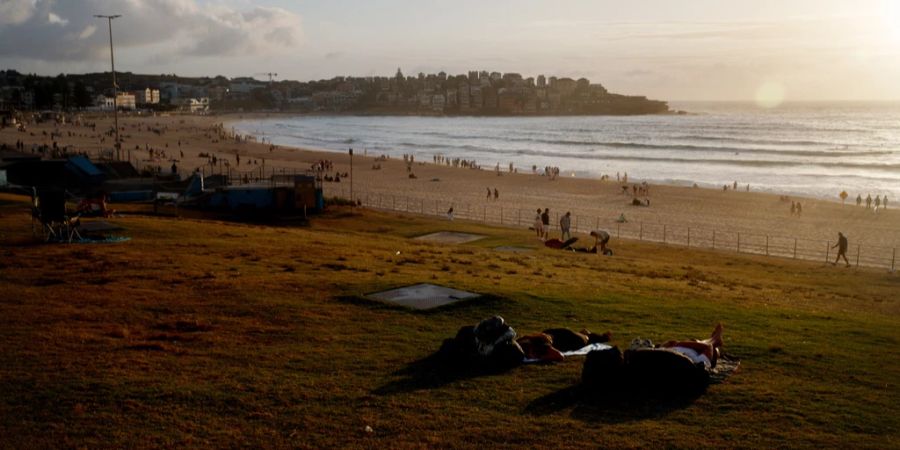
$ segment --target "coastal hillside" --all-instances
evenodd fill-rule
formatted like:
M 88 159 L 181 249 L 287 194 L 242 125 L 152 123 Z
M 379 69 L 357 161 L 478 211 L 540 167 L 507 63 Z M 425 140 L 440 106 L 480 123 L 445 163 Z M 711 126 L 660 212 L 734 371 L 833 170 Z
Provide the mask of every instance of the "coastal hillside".
M 120 88 L 114 105 L 123 110 L 144 109 L 158 111 L 185 110 L 191 112 L 233 110 L 250 111 L 267 110 L 333 114 L 499 116 L 634 115 L 670 113 L 668 103 L 639 96 L 610 93 L 604 86 L 586 79 L 550 76 L 527 77 L 517 73 L 471 71 L 467 74 L 449 75 L 445 72 L 405 76 L 399 68 L 394 76 L 338 77 L 304 82 L 292 80 L 276 80 L 277 74 L 267 72 L 268 82 L 248 77 L 185 77 L 174 74 L 139 74 L 128 72 L 117 73 L 116 83 Z M 14 70 L 0 71 L 0 109 L 34 110 L 59 109 L 72 111 L 87 109 L 113 109 L 112 73 L 63 74 L 53 77 L 19 73 Z
M 545 248 L 527 231 L 361 209 L 333 208 L 304 227 L 126 215 L 110 219 L 130 241 L 104 244 L 43 245 L 32 240 L 27 197 L 0 196 L 0 353 L 0 428 L 9 447 L 221 447 L 225 446 L 300 447 L 463 448 L 478 443 L 526 448 L 776 446 L 890 448 L 897 439 L 900 368 L 897 364 L 898 277 L 883 270 L 837 268 L 825 264 L 614 240 L 615 257 L 600 257 Z M 725 325 L 725 352 L 742 360 L 741 370 L 697 397 L 675 402 L 633 401 L 611 402 L 577 396 L 583 359 L 573 357 L 559 364 L 523 366 L 500 374 L 461 377 L 426 364 L 427 358 L 461 327 L 494 315 L 502 315 L 521 335 L 557 326 L 612 333 L 614 344 L 624 348 L 636 337 L 659 341 L 707 336 L 717 322 Z M 424 281 L 479 293 L 482 298 L 423 313 L 368 300 L 365 294 Z M 437 231 L 475 232 L 487 238 L 463 245 L 426 243 L 409 238 Z M 518 247 L 517 253 L 495 247 Z

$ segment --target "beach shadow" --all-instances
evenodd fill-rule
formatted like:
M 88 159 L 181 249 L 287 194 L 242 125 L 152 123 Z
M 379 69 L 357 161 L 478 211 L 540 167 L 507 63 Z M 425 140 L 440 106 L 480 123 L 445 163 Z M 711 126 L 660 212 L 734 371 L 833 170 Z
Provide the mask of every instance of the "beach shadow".
M 610 387 L 608 391 L 599 391 L 590 389 L 579 383 L 533 400 L 527 405 L 524 411 L 528 415 L 541 416 L 560 413 L 571 409 L 571 417 L 585 422 L 594 423 L 616 424 L 663 417 L 672 412 L 686 408 L 702 395 L 704 391 L 669 393 L 654 392 L 631 388 Z
M 514 369 L 514 367 L 486 366 L 475 366 L 463 364 L 457 364 L 448 360 L 438 352 L 436 352 L 426 357 L 409 364 L 405 367 L 394 372 L 393 375 L 401 378 L 387 383 L 373 390 L 373 394 L 385 396 L 439 388 L 454 382 L 482 377 L 501 375 Z

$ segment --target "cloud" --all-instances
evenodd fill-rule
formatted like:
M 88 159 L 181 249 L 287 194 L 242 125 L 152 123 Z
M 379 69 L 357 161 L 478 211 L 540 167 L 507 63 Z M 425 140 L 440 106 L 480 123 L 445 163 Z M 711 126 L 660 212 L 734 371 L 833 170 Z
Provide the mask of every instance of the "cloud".
M 177 61 L 187 58 L 212 58 L 245 55 L 264 55 L 277 54 L 294 49 L 302 43 L 302 23 L 299 15 L 279 8 L 258 6 L 241 10 L 219 4 L 205 5 L 196 0 L 0 0 L 0 56 L 33 61 L 73 62 L 102 59 L 108 56 L 108 34 L 95 32 L 107 26 L 93 14 L 122 14 L 112 24 L 117 56 L 138 52 L 146 59 Z

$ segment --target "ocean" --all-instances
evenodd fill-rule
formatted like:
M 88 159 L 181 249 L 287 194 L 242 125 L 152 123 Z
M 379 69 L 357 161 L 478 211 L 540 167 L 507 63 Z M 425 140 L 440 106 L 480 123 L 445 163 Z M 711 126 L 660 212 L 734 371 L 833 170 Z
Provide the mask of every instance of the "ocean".
M 520 173 L 547 166 L 559 167 L 563 176 L 590 177 L 628 175 L 629 181 L 719 187 L 737 181 L 742 191 L 749 183 L 751 190 L 838 200 L 838 194 L 845 189 L 853 202 L 857 195 L 888 195 L 892 201 L 900 201 L 900 103 L 796 103 L 766 110 L 750 103 L 671 102 L 672 109 L 688 111 L 687 115 L 559 117 L 421 117 L 395 116 L 287 116 L 239 121 L 235 126 L 238 131 L 266 138 L 275 144 L 344 152 L 353 147 L 356 154 L 401 156 L 412 153 L 417 161 L 431 162 L 435 154 L 475 161 L 488 171 L 498 164 L 505 171 L 511 161 Z

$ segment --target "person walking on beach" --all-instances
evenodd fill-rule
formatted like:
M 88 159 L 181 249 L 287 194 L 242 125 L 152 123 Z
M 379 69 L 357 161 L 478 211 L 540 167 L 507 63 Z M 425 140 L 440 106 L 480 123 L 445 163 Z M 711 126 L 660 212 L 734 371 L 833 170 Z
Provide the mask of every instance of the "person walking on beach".
M 541 216 L 541 220 L 543 232 L 543 239 L 545 240 L 549 238 L 550 222 L 549 208 L 545 208 Z
M 541 210 L 542 209 L 538 208 L 536 214 L 534 221 L 534 228 L 536 232 L 537 237 L 543 239 L 543 226 Z
M 881 205 L 881 199 L 880 195 L 877 195 L 874 201 L 876 211 Z
M 798 200 L 796 203 L 796 213 L 798 217 L 802 214 L 802 206 L 800 202 Z
M 487 197 L 485 197 L 489 200 L 491 199 L 492 193 L 491 188 L 488 187 L 487 190 Z
M 493 195 L 494 200 L 498 200 L 499 198 L 499 192 L 497 188 L 494 188 Z
M 840 231 L 838 234 L 838 242 L 831 248 L 838 248 L 838 254 L 835 260 L 831 265 L 836 265 L 839 259 L 843 258 L 846 264 L 846 268 L 851 266 L 846 256 L 846 254 L 848 247 L 848 241 L 846 237 Z
M 883 208 L 886 209 L 887 209 L 888 205 L 888 198 L 886 194 L 883 199 Z
M 572 237 L 570 232 L 571 220 L 571 213 L 566 211 L 566 214 L 560 219 L 560 223 L 561 237 L 560 239 L 564 241 Z
M 862 200 L 861 194 L 858 194 L 857 198 L 856 199 L 856 204 L 859 208 L 861 206 Z
M 454 215 L 454 208 L 451 206 L 447 212 L 447 217 L 449 221 L 453 221 Z
M 791 207 L 790 211 L 791 215 L 794 215 L 796 212 L 796 202 L 792 201 L 791 203 Z
M 866 200 L 866 209 L 870 209 L 871 208 L 872 200 L 871 196 L 872 195 L 868 194 Z

